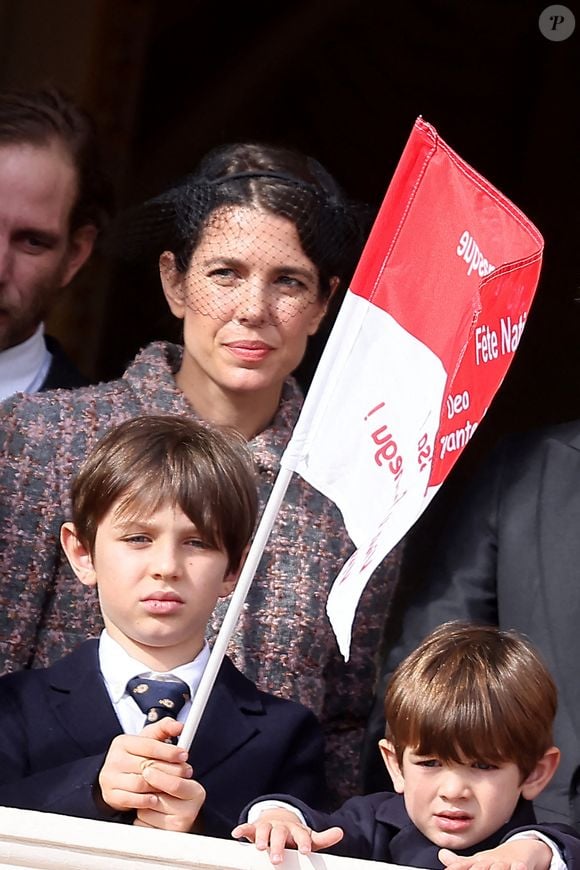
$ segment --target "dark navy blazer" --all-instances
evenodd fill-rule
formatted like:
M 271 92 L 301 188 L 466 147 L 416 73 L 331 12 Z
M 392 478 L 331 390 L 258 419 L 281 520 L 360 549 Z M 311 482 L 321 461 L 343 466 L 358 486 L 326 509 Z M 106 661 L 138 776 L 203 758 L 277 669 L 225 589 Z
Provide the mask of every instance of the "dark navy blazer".
M 52 355 L 52 360 L 44 380 L 38 391 L 42 392 L 59 388 L 73 389 L 85 386 L 90 383 L 88 379 L 84 377 L 68 357 L 57 340 L 51 336 L 45 334 L 44 339 L 47 348 Z
M 425 837 L 409 819 L 402 795 L 386 792 L 378 793 L 350 799 L 336 812 L 326 813 L 314 810 L 303 802 L 282 794 L 265 796 L 261 799 L 273 799 L 287 802 L 302 811 L 308 826 L 318 831 L 335 826 L 343 828 L 344 838 L 326 851 L 333 854 L 354 858 L 371 859 L 414 867 L 442 870 L 443 866 L 437 856 L 440 848 Z M 479 851 L 496 847 L 505 839 L 520 830 L 533 829 L 546 834 L 558 845 L 570 870 L 580 867 L 580 837 L 572 828 L 565 825 L 536 824 L 531 802 L 521 799 L 511 819 L 496 833 L 484 841 L 458 853 L 460 855 L 471 855 Z M 246 822 L 248 806 L 240 818 Z
M 134 814 L 112 813 L 92 792 L 111 740 L 122 732 L 98 667 L 98 640 L 90 640 L 49 668 L 17 672 L 0 678 L 0 805 L 99 819 L 132 822 Z M 261 692 L 237 670 L 228 658 L 222 665 L 188 757 L 195 777 L 208 792 L 203 811 L 203 834 L 228 838 L 245 804 L 264 792 L 283 790 L 318 806 L 324 802 L 323 741 L 316 717 L 301 705 Z

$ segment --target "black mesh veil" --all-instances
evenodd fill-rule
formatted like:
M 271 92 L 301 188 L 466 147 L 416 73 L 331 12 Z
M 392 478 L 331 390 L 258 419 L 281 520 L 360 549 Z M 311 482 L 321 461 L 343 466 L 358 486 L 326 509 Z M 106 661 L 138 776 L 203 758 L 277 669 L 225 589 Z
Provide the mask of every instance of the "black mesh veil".
M 123 216 L 114 235 L 114 253 L 125 261 L 156 262 L 165 251 L 165 268 L 171 268 L 188 307 L 205 316 L 243 321 L 257 317 L 257 307 L 263 321 L 284 322 L 320 300 L 327 300 L 336 286 L 349 280 L 361 250 L 365 233 L 364 209 L 348 200 L 329 174 L 314 160 L 285 150 L 256 145 L 232 145 L 208 155 L 197 170 L 170 189 Z

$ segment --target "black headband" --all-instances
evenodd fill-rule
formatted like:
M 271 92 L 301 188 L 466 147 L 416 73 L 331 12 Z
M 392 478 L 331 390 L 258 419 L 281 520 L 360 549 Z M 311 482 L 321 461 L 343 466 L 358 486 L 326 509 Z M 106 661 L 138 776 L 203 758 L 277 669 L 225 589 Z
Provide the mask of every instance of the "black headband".
M 255 178 L 269 178 L 299 187 L 304 188 L 323 195 L 328 196 L 325 191 L 321 190 L 311 183 L 287 174 L 283 173 L 265 170 L 255 170 L 229 174 L 211 180 L 199 179 L 200 182 L 215 185 L 239 180 Z

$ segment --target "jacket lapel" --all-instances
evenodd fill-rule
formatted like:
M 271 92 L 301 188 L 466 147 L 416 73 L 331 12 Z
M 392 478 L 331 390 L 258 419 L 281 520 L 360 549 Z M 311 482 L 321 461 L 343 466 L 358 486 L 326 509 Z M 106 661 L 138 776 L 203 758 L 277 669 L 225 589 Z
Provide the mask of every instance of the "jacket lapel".
M 55 664 L 48 672 L 49 686 L 49 701 L 53 714 L 85 755 L 94 755 L 106 751 L 112 739 L 122 731 L 102 679 L 98 665 L 98 640 L 84 642 L 74 653 Z M 224 659 L 190 752 L 190 760 L 196 776 L 201 776 L 221 763 L 258 733 L 260 716 L 263 712 L 263 706 L 257 688 L 237 671 L 228 659 Z
M 225 659 L 223 663 L 202 718 L 190 752 L 190 762 L 194 769 L 194 776 L 200 777 L 221 763 L 254 737 L 259 732 L 258 724 L 263 708 L 257 689 L 236 670 L 229 660 Z M 258 715 L 250 716 L 244 715 L 247 711 Z
M 87 641 L 73 653 L 60 661 L 49 670 L 49 702 L 54 715 L 73 740 L 87 756 L 105 752 L 114 737 L 122 733 L 122 729 L 112 706 L 98 667 L 98 641 Z

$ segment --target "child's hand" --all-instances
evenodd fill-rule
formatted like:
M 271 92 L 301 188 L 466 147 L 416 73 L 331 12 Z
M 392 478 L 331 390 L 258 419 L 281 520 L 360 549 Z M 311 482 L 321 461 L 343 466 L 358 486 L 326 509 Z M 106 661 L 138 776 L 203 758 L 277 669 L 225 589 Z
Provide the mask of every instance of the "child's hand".
M 438 854 L 439 859 L 448 870 L 469 870 L 473 868 L 480 870 L 532 870 L 549 870 L 552 858 L 552 851 L 546 843 L 537 839 L 525 839 L 511 840 L 493 849 L 480 852 L 468 857 L 460 857 L 450 850 L 446 849 L 441 849 Z
M 98 780 L 104 802 L 116 811 L 137 810 L 137 819 L 135 824 L 180 831 L 190 830 L 205 799 L 205 792 L 202 786 L 191 778 L 193 771 L 187 760 L 188 754 L 186 750 L 164 741 L 168 738 L 178 736 L 184 725 L 168 717 L 146 726 L 139 735 L 121 735 L 113 740 L 101 769 Z
M 255 843 L 257 850 L 269 850 L 271 864 L 280 864 L 283 860 L 283 848 L 296 848 L 303 854 L 330 847 L 341 840 L 343 836 L 342 828 L 335 827 L 319 832 L 313 831 L 302 823 L 296 815 L 290 811 L 283 808 L 265 810 L 254 824 L 245 823 L 237 826 L 232 832 L 233 838 L 245 838 Z
M 157 801 L 153 807 L 138 809 L 135 825 L 174 831 L 188 832 L 192 831 L 206 797 L 205 789 L 196 781 L 190 778 L 191 772 L 187 778 L 176 773 L 168 772 L 166 764 L 148 760 L 143 766 L 142 776 L 152 790 L 156 792 Z

